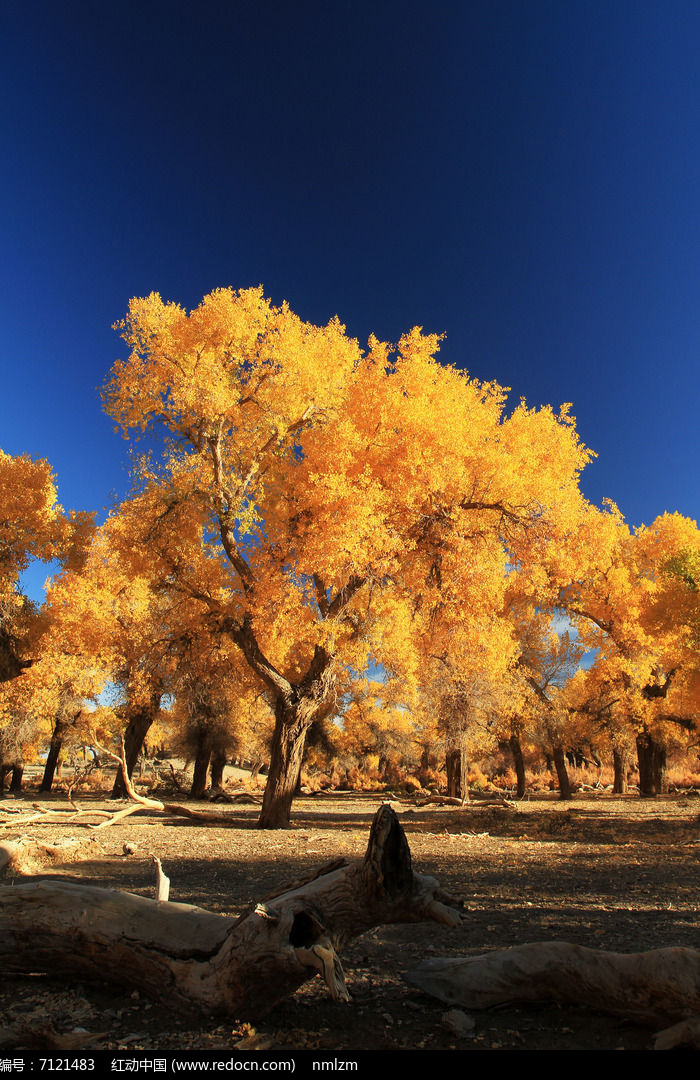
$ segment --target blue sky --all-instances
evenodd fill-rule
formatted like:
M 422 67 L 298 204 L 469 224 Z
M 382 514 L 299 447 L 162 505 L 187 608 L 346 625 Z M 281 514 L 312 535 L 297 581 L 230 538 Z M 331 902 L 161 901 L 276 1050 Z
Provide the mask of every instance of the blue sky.
M 214 286 L 264 284 L 266 295 L 318 323 L 337 313 L 362 342 L 373 332 L 392 341 L 414 324 L 446 333 L 443 357 L 483 379 L 496 379 L 532 405 L 572 401 L 582 439 L 600 455 L 584 472 L 583 489 L 594 502 L 610 496 L 634 526 L 672 509 L 697 519 L 700 314 L 700 7 L 694 2 L 496 0 L 434 4 L 317 2 L 57 4 L 6 5 L 0 18 L 2 277 L 0 447 L 50 459 L 64 506 L 102 511 L 129 486 L 126 446 L 101 411 L 98 391 L 122 346 L 110 325 L 124 314 L 129 298 L 155 290 L 191 308 Z

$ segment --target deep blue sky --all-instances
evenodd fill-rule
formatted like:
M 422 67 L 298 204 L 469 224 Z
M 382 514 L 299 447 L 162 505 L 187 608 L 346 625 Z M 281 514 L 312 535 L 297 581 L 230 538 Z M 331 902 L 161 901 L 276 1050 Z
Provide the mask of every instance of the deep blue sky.
M 670 509 L 697 518 L 700 316 L 700 7 L 697 2 L 488 0 L 427 4 L 370 2 L 121 3 L 29 3 L 4 5 L 0 23 L 2 278 L 0 448 L 51 460 L 64 506 L 101 510 L 128 486 L 125 446 L 101 411 L 98 391 L 122 345 L 110 325 L 124 314 L 129 298 L 155 290 L 190 307 L 215 286 L 261 284 L 276 303 L 286 297 L 299 316 L 324 323 L 335 312 L 363 342 L 371 331 L 392 341 L 413 324 L 448 334 L 442 355 L 481 378 L 497 380 L 533 404 L 572 402 L 582 437 L 600 456 L 584 473 L 583 489 L 594 502 L 611 496 L 634 526 Z

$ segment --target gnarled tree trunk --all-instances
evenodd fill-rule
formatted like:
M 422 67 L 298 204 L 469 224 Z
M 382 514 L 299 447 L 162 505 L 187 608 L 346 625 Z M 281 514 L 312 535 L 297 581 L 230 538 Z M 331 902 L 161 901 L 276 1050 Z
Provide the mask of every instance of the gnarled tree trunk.
M 23 773 L 23 764 L 16 756 L 12 761 L 0 761 L 0 798 L 4 798 L 5 788 L 5 781 L 8 774 L 12 774 L 9 789 L 10 793 L 17 793 L 21 792 L 21 788 Z
M 509 737 L 509 746 L 512 754 L 516 776 L 516 794 L 518 798 L 523 798 L 525 793 L 526 785 L 526 778 L 524 760 L 520 739 L 518 735 L 514 734 Z
M 303 717 L 294 706 L 288 707 L 282 701 L 276 710 L 276 722 L 272 740 L 269 771 L 264 793 L 262 809 L 258 824 L 260 828 L 289 828 L 292 803 L 296 793 L 301 771 L 306 734 L 312 721 L 305 723 Z
M 572 796 L 571 786 L 566 765 L 566 761 L 564 751 L 562 746 L 558 745 L 553 747 L 553 759 L 558 781 L 559 797 L 562 800 L 570 800 Z
M 336 999 L 348 998 L 337 951 L 345 941 L 381 923 L 432 920 L 456 926 L 461 918 L 432 878 L 413 873 L 407 840 L 393 811 L 384 804 L 375 815 L 365 858 L 351 864 L 339 859 L 273 897 L 252 906 L 238 919 L 217 915 L 186 905 L 151 901 L 132 894 L 59 882 L 37 882 L 0 888 L 0 965 L 4 972 L 57 971 L 126 984 L 171 1008 L 196 1009 L 245 1017 L 261 1016 L 319 971 Z
M 226 765 L 227 757 L 226 750 L 222 747 L 217 747 L 212 751 L 210 767 L 210 782 L 212 788 L 218 789 L 223 787 L 224 769 Z
M 639 785 L 639 795 L 648 798 L 667 792 L 666 776 L 666 749 L 664 745 L 647 731 L 642 731 L 637 736 L 636 740 L 640 780 Z
M 324 719 L 332 713 L 336 705 L 335 658 L 317 645 L 305 678 L 296 687 L 289 684 L 276 694 L 275 707 L 275 727 L 272 740 L 269 770 L 258 827 L 263 828 L 289 828 L 292 802 L 297 789 L 303 761 L 304 747 L 307 733 L 314 722 Z
M 627 778 L 628 764 L 628 755 L 627 751 L 624 747 L 618 748 L 613 746 L 613 767 L 614 773 L 613 790 L 613 794 L 626 794 L 628 790 L 628 782 Z
M 203 726 L 198 733 L 192 783 L 190 793 L 190 798 L 201 799 L 205 794 L 207 783 L 207 777 L 213 744 L 213 734 Z
M 324 720 L 332 714 L 337 705 L 336 686 L 336 656 L 320 644 L 315 645 L 313 655 L 303 679 L 295 683 L 290 682 L 263 653 L 254 633 L 252 617 L 248 612 L 240 622 L 230 618 L 220 619 L 220 628 L 227 631 L 240 649 L 251 668 L 265 684 L 275 704 L 275 724 L 268 777 L 258 827 L 263 828 L 285 828 L 289 826 L 291 807 L 301 768 L 306 735 L 313 722 Z M 339 618 L 353 596 L 364 584 L 364 580 L 353 576 L 331 601 L 320 579 L 314 577 L 319 609 L 323 618 Z M 243 574 L 248 573 L 242 563 L 240 569 Z M 236 543 L 231 535 L 229 546 Z M 222 523 L 222 536 L 226 533 Z
M 129 776 L 132 776 L 146 736 L 158 714 L 162 695 L 160 689 L 153 693 L 150 702 L 134 711 L 131 716 L 125 732 L 124 741 L 125 755 Z M 113 799 L 125 798 L 127 794 L 121 771 L 117 770 L 111 797 Z
M 12 680 L 21 674 L 24 666 L 17 655 L 16 643 L 10 632 L 5 628 L 0 625 L 0 683 Z
M 448 797 L 459 798 L 465 802 L 469 800 L 469 791 L 467 775 L 468 768 L 465 751 L 459 747 L 450 747 L 446 754 L 447 792 Z
M 58 718 L 55 724 L 50 743 L 41 784 L 39 788 L 40 792 L 50 792 L 51 790 L 63 743 L 64 735 L 67 725 Z

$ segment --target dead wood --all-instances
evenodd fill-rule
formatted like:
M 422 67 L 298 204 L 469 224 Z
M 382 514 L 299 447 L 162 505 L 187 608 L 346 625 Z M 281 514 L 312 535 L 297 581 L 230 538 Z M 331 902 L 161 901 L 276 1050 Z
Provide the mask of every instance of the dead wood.
M 95 809 L 82 809 L 74 801 L 70 799 L 71 810 L 65 811 L 45 808 L 36 803 L 32 804 L 35 813 L 28 813 L 24 810 L 15 812 L 23 815 L 6 821 L 0 820 L 0 828 L 6 827 L 15 829 L 31 822 L 35 825 L 45 825 L 54 826 L 63 822 L 79 826 L 89 826 L 88 822 L 80 819 L 87 817 L 95 817 L 112 818 L 112 813 Z
M 347 865 L 327 866 L 325 872 L 266 901 L 255 904 L 237 920 L 187 905 L 158 902 L 128 893 L 60 882 L 37 882 L 0 888 L 0 967 L 7 972 L 46 971 L 124 983 L 173 1008 L 206 1010 L 246 1018 L 264 1014 L 318 971 L 336 1000 L 348 997 L 338 953 L 344 942 L 379 924 L 431 920 L 457 926 L 460 916 L 433 878 L 413 873 L 407 840 L 392 809 L 382 805 L 374 818 L 365 858 Z
M 498 792 L 491 791 L 487 792 L 481 792 L 473 791 L 470 796 L 473 805 L 497 805 L 513 811 L 517 812 L 518 808 L 516 803 L 510 798 Z
M 262 796 L 257 796 L 242 788 L 231 791 L 227 791 L 219 787 L 217 788 L 210 788 L 206 795 L 207 799 L 211 802 L 220 802 L 232 804 L 239 804 L 244 803 L 256 805 L 262 805 Z
M 415 800 L 414 804 L 420 807 L 428 805 L 448 805 L 470 810 L 475 806 L 496 805 L 512 810 L 517 811 L 517 806 L 510 800 L 504 796 L 493 792 L 483 793 L 471 791 L 469 800 L 455 797 L 438 795 L 420 796 Z
M 161 902 L 165 902 L 169 900 L 170 884 L 170 880 L 163 871 L 161 859 L 151 853 L 150 857 L 154 863 L 156 875 L 155 896 L 155 900 Z
M 141 795 L 136 790 L 132 780 L 129 776 L 125 755 L 124 739 L 121 741 L 121 751 L 119 755 L 95 742 L 97 749 L 120 764 L 124 786 L 132 804 L 109 816 L 108 819 L 93 827 L 97 829 L 108 827 L 118 822 L 127 816 L 137 812 L 143 807 L 161 812 L 167 815 L 187 817 L 187 819 L 208 824 L 219 824 L 227 825 L 231 823 L 231 818 L 229 814 L 210 811 L 193 810 L 180 804 L 165 803 L 158 799 Z
M 688 1018 L 700 1011 L 700 950 L 683 947 L 665 948 L 630 954 L 600 951 L 562 942 L 543 942 L 523 945 L 468 958 L 446 958 L 426 960 L 406 975 L 407 981 L 446 1003 L 473 1009 L 483 1009 L 508 1003 L 533 1003 L 552 1002 L 587 1006 L 595 1010 L 653 1024 Z
M 654 1050 L 689 1049 L 700 1049 L 700 1017 L 695 1016 L 680 1022 L 656 1034 L 654 1046 Z

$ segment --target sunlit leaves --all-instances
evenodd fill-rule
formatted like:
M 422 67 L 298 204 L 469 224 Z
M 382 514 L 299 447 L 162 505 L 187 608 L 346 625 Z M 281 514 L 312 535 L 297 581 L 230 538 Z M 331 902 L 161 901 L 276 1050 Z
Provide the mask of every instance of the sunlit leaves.
M 301 321 L 285 303 L 276 308 L 259 289 L 219 289 L 189 313 L 155 295 L 132 301 L 120 330 L 132 353 L 115 365 L 104 395 L 108 411 L 125 430 L 163 426 L 180 439 L 177 450 L 167 447 L 157 483 L 188 509 L 207 544 L 218 536 L 231 587 L 230 596 L 196 582 L 184 561 L 177 565 L 179 587 L 208 600 L 211 610 L 246 618 L 260 650 L 292 684 L 301 680 L 316 646 L 360 671 L 371 654 L 415 687 L 426 652 L 443 655 L 483 655 L 503 607 L 509 565 L 529 569 L 531 589 L 565 580 L 574 558 L 572 541 L 585 507 L 578 488 L 578 474 L 591 455 L 579 441 L 568 410 L 530 409 L 521 403 L 508 415 L 505 390 L 495 383 L 481 383 L 437 359 L 441 337 L 413 328 L 394 346 L 372 337 L 364 355 L 336 317 L 320 328 Z M 559 565 L 541 569 L 547 546 L 559 550 Z M 502 629 L 500 656 L 509 656 L 508 629 Z

